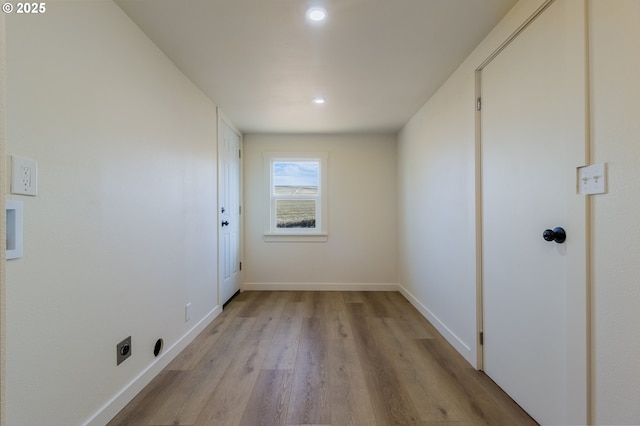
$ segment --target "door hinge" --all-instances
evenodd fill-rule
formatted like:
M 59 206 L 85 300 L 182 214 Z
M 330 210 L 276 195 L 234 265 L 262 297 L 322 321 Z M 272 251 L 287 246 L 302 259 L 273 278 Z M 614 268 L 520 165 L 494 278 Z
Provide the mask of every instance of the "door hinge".
M 242 268 L 242 262 L 239 262 L 239 269 L 241 272 Z
M 241 150 L 239 150 L 239 159 L 241 159 Z
M 243 207 L 239 206 L 239 214 L 242 214 L 242 208 Z
M 479 341 L 480 345 L 483 345 L 484 343 L 484 334 L 481 330 L 481 332 L 479 332 Z
M 482 104 L 481 102 L 481 98 L 479 97 L 477 98 L 476 107 L 477 111 L 480 111 L 481 109 Z

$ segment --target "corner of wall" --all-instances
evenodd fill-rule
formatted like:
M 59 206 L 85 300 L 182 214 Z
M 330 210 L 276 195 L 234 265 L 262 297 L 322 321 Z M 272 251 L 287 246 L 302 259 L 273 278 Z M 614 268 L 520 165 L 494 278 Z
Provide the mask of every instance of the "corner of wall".
M 3 167 L 0 167 L 0 241 L 5 241 L 6 237 L 5 199 L 6 197 L 6 161 L 5 148 L 6 144 L 5 137 L 5 96 L 6 90 L 5 86 L 6 82 L 5 27 L 5 16 L 0 14 L 0 127 L 0 163 Z M 6 265 L 5 254 L 6 249 L 5 244 L 0 244 L 0 261 L 3 265 L 0 269 L 0 425 L 5 425 L 5 365 L 5 347 L 6 338 L 5 311 Z
M 461 338 L 428 308 L 424 305 L 410 292 L 406 288 L 399 284 L 398 287 L 400 293 L 417 309 L 419 313 L 431 323 L 444 337 L 474 368 L 477 368 L 477 360 L 475 356 L 475 351 Z

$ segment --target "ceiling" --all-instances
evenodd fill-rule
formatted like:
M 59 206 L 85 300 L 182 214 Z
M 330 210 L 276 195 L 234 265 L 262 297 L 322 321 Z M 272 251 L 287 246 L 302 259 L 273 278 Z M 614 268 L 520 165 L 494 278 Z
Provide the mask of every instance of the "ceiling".
M 148 36 L 230 119 L 243 133 L 396 133 L 434 93 L 517 1 L 513 0 L 117 0 L 115 1 Z M 322 24 L 310 25 L 305 18 L 307 8 L 319 4 L 327 10 L 328 18 Z M 311 101 L 316 96 L 326 97 L 326 103 L 318 106 Z

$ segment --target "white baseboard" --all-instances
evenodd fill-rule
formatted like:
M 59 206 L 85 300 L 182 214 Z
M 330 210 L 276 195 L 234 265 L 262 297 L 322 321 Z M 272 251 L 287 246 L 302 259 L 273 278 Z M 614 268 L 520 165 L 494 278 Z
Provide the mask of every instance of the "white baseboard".
M 434 326 L 457 351 L 475 367 L 475 361 L 472 362 L 476 356 L 471 352 L 471 347 L 458 336 L 443 322 L 425 306 L 412 294 L 407 290 L 403 286 L 399 285 L 399 292 Z
M 391 283 L 245 283 L 241 286 L 243 291 L 318 291 L 399 291 L 399 284 Z
M 169 348 L 119 392 L 90 418 L 83 424 L 86 426 L 102 426 L 106 424 L 114 417 L 154 378 L 202 331 L 222 312 L 222 306 L 217 306 L 175 343 Z

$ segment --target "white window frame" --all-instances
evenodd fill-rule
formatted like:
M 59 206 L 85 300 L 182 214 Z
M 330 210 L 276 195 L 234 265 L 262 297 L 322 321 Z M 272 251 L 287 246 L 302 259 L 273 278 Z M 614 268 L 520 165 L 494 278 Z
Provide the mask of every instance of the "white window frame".
M 266 200 L 265 228 L 264 235 L 265 241 L 274 242 L 293 242 L 298 241 L 323 242 L 328 240 L 328 202 L 327 198 L 328 178 L 328 152 L 264 152 L 263 156 L 264 162 L 264 176 Z M 274 182 L 273 165 L 277 162 L 298 162 L 318 161 L 320 165 L 318 195 L 301 199 L 316 199 L 316 228 L 276 228 L 276 200 L 284 198 L 274 193 Z

